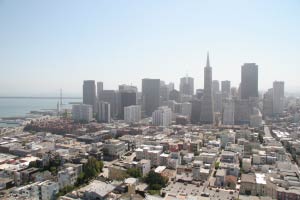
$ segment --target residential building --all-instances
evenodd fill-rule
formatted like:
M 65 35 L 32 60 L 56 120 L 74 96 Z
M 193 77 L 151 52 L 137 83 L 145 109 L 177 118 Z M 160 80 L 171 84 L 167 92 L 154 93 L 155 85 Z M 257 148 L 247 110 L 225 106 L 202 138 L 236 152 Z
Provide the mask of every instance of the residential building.
M 141 106 L 139 105 L 130 105 L 132 106 L 128 106 L 124 108 L 124 119 L 126 123 L 136 123 L 140 121 L 141 119 Z
M 77 122 L 81 122 L 81 121 L 85 122 L 89 122 L 92 121 L 93 117 L 93 107 L 91 105 L 83 104 L 79 104 L 77 105 L 73 105 L 72 108 L 72 119 Z
M 171 124 L 172 120 L 172 113 L 171 109 L 165 106 L 159 108 L 153 112 L 152 117 L 152 121 L 153 125 L 160 126 L 169 126 Z

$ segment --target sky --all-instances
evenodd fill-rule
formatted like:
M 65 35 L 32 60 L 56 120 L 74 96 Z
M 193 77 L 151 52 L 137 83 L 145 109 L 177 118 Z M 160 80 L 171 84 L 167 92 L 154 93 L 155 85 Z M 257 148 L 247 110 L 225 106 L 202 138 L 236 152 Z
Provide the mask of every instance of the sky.
M 65 96 L 81 96 L 83 80 L 104 81 L 104 89 L 116 89 L 121 84 L 129 84 L 136 85 L 141 90 L 141 78 L 159 78 L 167 82 L 174 82 L 177 89 L 179 85 L 179 78 L 188 75 L 195 78 L 195 88 L 203 88 L 203 73 L 206 60 L 206 53 L 209 51 L 214 80 L 230 80 L 233 86 L 238 86 L 240 82 L 240 73 L 242 63 L 255 62 L 259 67 L 259 87 L 261 91 L 271 88 L 274 80 L 280 80 L 285 81 L 286 91 L 300 92 L 300 1 L 296 0 L 283 1 L 279 0 L 230 0 L 226 1 L 204 0 L 99 0 L 92 1 L 60 0 L 42 1 L 38 0 L 0 0 L 0 96 L 58 96 L 61 87 Z

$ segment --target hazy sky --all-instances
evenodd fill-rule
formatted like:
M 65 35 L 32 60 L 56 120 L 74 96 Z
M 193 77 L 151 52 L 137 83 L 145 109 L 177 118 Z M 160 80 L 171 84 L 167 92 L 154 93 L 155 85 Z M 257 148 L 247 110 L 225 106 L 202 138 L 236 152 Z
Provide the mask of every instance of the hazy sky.
M 246 62 L 256 62 L 259 66 L 259 89 L 263 90 L 271 87 L 274 80 L 282 80 L 286 82 L 286 89 L 300 91 L 300 1 L 252 0 L 220 1 L 202 0 L 169 0 L 127 0 L 84 1 L 68 0 L 35 1 L 27 0 L 0 0 L 0 95 L 58 95 L 61 87 L 66 95 L 81 95 L 83 79 L 92 79 L 104 82 L 104 89 L 116 89 L 119 84 L 133 84 L 141 88 L 141 78 L 159 78 L 168 82 L 173 81 L 177 89 L 179 84 L 179 78 L 187 74 L 195 78 L 195 88 L 203 87 L 203 68 L 205 64 L 206 52 L 210 51 L 211 63 L 213 70 L 213 79 L 222 80 L 231 80 L 233 85 L 238 85 L 240 81 L 240 69 L 242 64 Z

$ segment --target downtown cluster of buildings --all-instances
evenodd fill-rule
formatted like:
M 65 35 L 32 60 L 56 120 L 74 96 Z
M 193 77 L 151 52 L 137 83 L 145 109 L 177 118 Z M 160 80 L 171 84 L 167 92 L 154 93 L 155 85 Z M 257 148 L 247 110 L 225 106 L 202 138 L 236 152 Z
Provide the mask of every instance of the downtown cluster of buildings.
M 92 122 L 94 115 L 98 122 L 103 122 L 108 123 L 112 120 L 123 120 L 128 123 L 139 123 L 143 118 L 152 117 L 152 125 L 165 126 L 169 126 L 174 121 L 180 121 L 186 124 L 191 123 L 195 124 L 230 125 L 249 125 L 254 128 L 262 125 L 263 116 L 268 117 L 282 114 L 284 110 L 284 82 L 276 81 L 273 84 L 273 88 L 268 90 L 263 96 L 263 102 L 260 101 L 260 97 L 258 89 L 258 66 L 254 63 L 246 63 L 241 68 L 241 82 L 238 88 L 232 87 L 230 81 L 226 80 L 224 81 L 212 80 L 212 68 L 210 64 L 209 56 L 207 56 L 207 62 L 204 71 L 204 88 L 195 90 L 194 85 L 194 78 L 186 76 L 180 79 L 179 91 L 176 90 L 173 83 L 166 84 L 165 82 L 159 79 L 142 79 L 142 91 L 138 92 L 137 86 L 127 85 L 120 85 L 118 90 L 103 90 L 103 82 L 97 82 L 90 80 L 84 81 L 83 86 L 83 104 L 73 106 L 72 113 L 74 121 L 83 121 Z

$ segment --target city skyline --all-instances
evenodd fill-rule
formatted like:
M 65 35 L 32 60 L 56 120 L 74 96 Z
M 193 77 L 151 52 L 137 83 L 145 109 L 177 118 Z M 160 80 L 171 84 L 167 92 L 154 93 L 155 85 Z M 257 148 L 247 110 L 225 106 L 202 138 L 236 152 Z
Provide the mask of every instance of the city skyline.
M 179 79 L 187 74 L 194 79 L 194 89 L 203 88 L 203 67 L 205 63 L 205 54 L 209 50 L 212 64 L 214 69 L 213 80 L 230 80 L 232 86 L 237 87 L 241 80 L 240 73 L 243 63 L 256 63 L 259 67 L 259 91 L 264 91 L 272 87 L 273 81 L 285 81 L 286 92 L 300 92 L 298 75 L 300 62 L 297 57 L 300 45 L 299 36 L 300 30 L 297 25 L 300 18 L 298 11 L 299 1 L 290 1 L 284 5 L 277 1 L 253 1 L 249 2 L 233 1 L 229 2 L 213 1 L 192 1 L 185 3 L 179 1 L 151 2 L 144 1 L 108 2 L 97 2 L 81 3 L 77 1 L 69 1 L 52 3 L 29 1 L 16 3 L 11 1 L 0 1 L 0 22 L 3 26 L 0 35 L 0 64 L 2 72 L 0 76 L 0 96 L 59 96 L 59 89 L 63 88 L 63 94 L 67 96 L 81 96 L 80 88 L 83 80 L 91 80 L 102 81 L 105 89 L 117 90 L 119 84 L 131 84 L 137 86 L 140 92 L 143 78 L 153 78 L 175 83 L 175 88 L 179 89 Z

